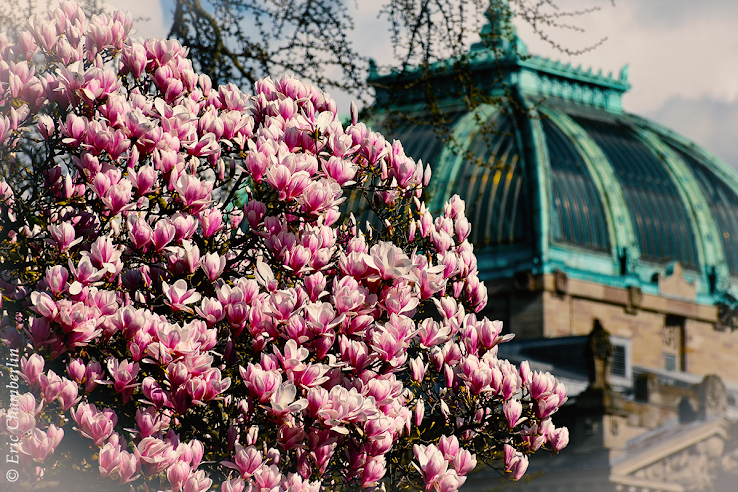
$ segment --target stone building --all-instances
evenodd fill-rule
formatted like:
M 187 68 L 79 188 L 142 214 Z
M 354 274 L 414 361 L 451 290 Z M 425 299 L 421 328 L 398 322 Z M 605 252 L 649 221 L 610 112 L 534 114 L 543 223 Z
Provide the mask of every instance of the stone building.
M 615 76 L 530 55 L 505 18 L 491 9 L 482 35 L 506 31 L 513 36 L 492 36 L 494 51 L 478 43 L 471 48 L 471 74 L 476 88 L 502 101 L 469 110 L 455 94 L 452 79 L 440 70 L 436 80 L 438 105 L 451 122 L 451 139 L 438 140 L 432 127 L 408 123 L 394 128 L 391 136 L 402 140 L 407 154 L 434 165 L 434 176 L 429 195 L 430 208 L 437 211 L 455 193 L 466 201 L 480 274 L 489 289 L 490 302 L 484 315 L 501 320 L 516 339 L 501 349 L 501 354 L 517 363 L 528 359 L 533 369 L 550 371 L 569 386 L 570 401 L 555 418 L 556 424 L 570 426 L 571 444 L 556 460 L 538 452 L 528 474 L 541 478 L 505 486 L 518 490 L 647 491 L 738 490 L 738 325 L 734 293 L 738 285 L 738 172 L 705 149 L 662 126 L 624 111 L 620 97 L 630 88 L 627 66 Z M 391 103 L 395 110 L 423 119 L 426 108 L 412 82 L 421 76 L 412 70 L 402 76 L 405 89 L 397 89 L 398 73 L 369 75 L 380 104 Z M 610 334 L 611 355 L 602 359 L 586 349 L 595 326 Z M 490 474 L 470 478 L 466 490 L 489 490 L 500 485 L 498 476 Z M 593 374 L 596 363 L 607 369 Z

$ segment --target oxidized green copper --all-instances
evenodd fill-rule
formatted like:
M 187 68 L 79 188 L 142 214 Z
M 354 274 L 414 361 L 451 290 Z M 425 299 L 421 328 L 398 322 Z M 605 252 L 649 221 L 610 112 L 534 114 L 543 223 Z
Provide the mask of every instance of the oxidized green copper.
M 448 88 L 450 78 L 445 75 L 455 60 L 438 63 L 438 106 L 455 114 L 448 141 L 439 143 L 430 131 L 399 129 L 406 149 L 415 149 L 411 156 L 433 165 L 434 175 L 427 199 L 430 208 L 437 211 L 455 192 L 467 201 L 467 213 L 476 231 L 473 237 L 482 279 L 508 278 L 524 271 L 539 274 L 563 269 L 571 278 L 582 278 L 613 286 L 637 285 L 645 292 L 658 292 L 654 274 L 666 275 L 677 261 L 684 265 L 684 279 L 697 282 L 697 303 L 716 303 L 738 277 L 738 174 L 713 154 L 681 136 L 657 124 L 622 111 L 622 94 L 630 88 L 627 65 L 615 76 L 529 55 L 503 11 L 500 15 L 488 15 L 490 23 L 482 30 L 488 41 L 473 45 L 469 55 L 472 78 L 485 95 L 508 93 L 512 98 L 467 110 Z M 368 81 L 376 87 L 378 101 L 387 103 L 391 92 L 397 98 L 392 109 L 422 117 L 422 102 L 411 89 L 390 91 L 393 83 L 421 77 L 420 69 L 382 75 L 373 70 Z M 436 144 L 414 145 L 413 139 L 425 139 Z M 487 124 L 497 125 L 489 135 L 484 135 Z M 495 37 L 495 29 L 506 31 L 506 37 Z

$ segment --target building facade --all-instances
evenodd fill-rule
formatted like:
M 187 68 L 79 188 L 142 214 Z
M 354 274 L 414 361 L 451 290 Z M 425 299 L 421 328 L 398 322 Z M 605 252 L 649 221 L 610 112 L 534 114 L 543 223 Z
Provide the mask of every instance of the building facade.
M 511 36 L 492 36 L 493 42 L 471 47 L 469 68 L 474 85 L 494 101 L 469 110 L 452 89 L 453 82 L 438 69 L 436 79 L 438 105 L 451 122 L 449 138 L 439 139 L 432 127 L 409 123 L 392 128 L 392 136 L 402 141 L 408 155 L 432 164 L 435 174 L 426 200 L 436 212 L 455 193 L 465 200 L 481 279 L 486 281 L 490 299 L 484 315 L 503 321 L 516 340 L 501 348 L 501 355 L 517 363 L 528 359 L 533 369 L 550 371 L 569 386 L 570 401 L 555 418 L 554 423 L 571 427 L 571 444 L 560 457 L 536 456 L 529 474 L 540 478 L 514 485 L 521 490 L 649 491 L 738 490 L 738 320 L 736 316 L 738 280 L 738 172 L 705 149 L 662 126 L 624 111 L 621 96 L 630 88 L 627 66 L 616 76 L 529 55 L 501 10 L 490 8 L 483 36 L 504 30 Z M 391 104 L 394 110 L 422 120 L 426 106 L 412 84 L 422 75 L 409 73 L 371 74 L 379 106 Z M 600 362 L 609 369 L 598 379 L 591 369 L 598 359 L 587 348 L 595 328 L 610 334 L 611 354 Z M 490 490 L 500 485 L 497 475 L 477 475 L 467 483 L 467 490 Z M 360 213 L 359 202 L 348 205 Z

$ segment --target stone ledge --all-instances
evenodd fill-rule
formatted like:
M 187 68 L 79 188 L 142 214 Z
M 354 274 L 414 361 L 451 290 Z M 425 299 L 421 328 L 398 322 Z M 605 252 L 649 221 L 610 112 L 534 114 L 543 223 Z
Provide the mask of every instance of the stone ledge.
M 584 280 L 574 279 L 570 277 L 567 280 L 567 296 L 604 302 L 610 304 L 620 305 L 627 309 L 629 308 L 666 314 L 672 314 L 711 323 L 719 323 L 717 306 L 705 305 L 690 301 L 671 298 L 645 293 L 641 293 L 638 305 L 632 306 L 633 295 L 625 288 L 614 287 Z M 561 295 L 560 288 L 557 289 L 555 274 L 548 274 L 544 276 L 543 286 L 544 290 L 557 295 Z

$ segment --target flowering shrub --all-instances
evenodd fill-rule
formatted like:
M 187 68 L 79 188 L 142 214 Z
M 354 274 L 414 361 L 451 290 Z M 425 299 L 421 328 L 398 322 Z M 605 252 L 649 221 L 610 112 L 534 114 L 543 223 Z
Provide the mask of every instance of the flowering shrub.
M 567 445 L 568 430 L 555 428 L 549 417 L 566 401 L 566 389 L 549 374 L 532 373 L 525 362 L 518 368 L 496 357 L 502 324 L 476 315 L 486 304 L 486 288 L 479 280 L 463 202 L 455 196 L 435 219 L 421 200 L 431 171 L 358 121 L 353 105 L 351 125 L 343 127 L 331 96 L 288 76 L 257 81 L 255 96 L 247 96 L 232 84 L 216 88 L 193 71 L 185 48 L 175 41 L 130 39 L 131 17 L 120 12 L 87 18 L 74 2 L 65 2 L 46 19 L 33 17 L 15 45 L 0 35 L 0 153 L 3 175 L 0 184 L 0 262 L 4 338 L 14 388 L 0 430 L 12 437 L 15 456 L 39 477 L 67 467 L 120 483 L 190 492 L 209 490 L 215 482 L 223 492 L 345 490 L 412 487 L 425 490 L 456 491 L 481 461 L 518 480 L 525 473 L 529 454 L 544 446 L 555 452 Z M 362 227 L 338 209 L 348 192 L 363 195 L 379 219 Z

